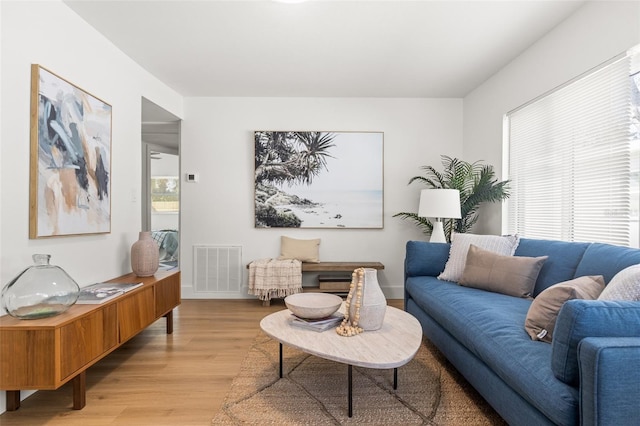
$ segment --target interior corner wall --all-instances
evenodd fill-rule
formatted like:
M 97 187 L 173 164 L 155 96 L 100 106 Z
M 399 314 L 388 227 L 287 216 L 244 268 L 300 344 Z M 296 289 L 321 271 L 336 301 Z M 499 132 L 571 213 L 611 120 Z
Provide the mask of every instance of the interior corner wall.
M 118 276 L 130 271 L 129 248 L 137 240 L 141 217 L 140 193 L 141 169 L 141 96 L 149 99 L 178 116 L 182 116 L 182 97 L 145 71 L 60 1 L 25 2 L 17 1 L 0 1 L 1 61 L 0 69 L 1 87 L 0 146 L 2 152 L 0 174 L 0 282 L 3 286 L 32 262 L 31 255 L 35 253 L 52 254 L 52 263 L 63 267 L 81 286 Z M 39 64 L 112 105 L 111 188 L 111 233 L 98 235 L 59 237 L 32 240 L 28 239 L 29 223 L 30 93 L 31 64 Z M 5 409 L 4 392 L 0 392 L 0 413 Z
M 481 159 L 495 166 L 498 176 L 502 176 L 503 134 L 503 117 L 509 111 L 539 96 L 640 43 L 640 2 L 588 2 L 571 16 L 538 41 L 509 64 L 469 94 L 464 99 L 464 137 L 463 148 L 464 158 L 469 161 Z M 474 232 L 498 234 L 502 232 L 502 213 L 498 204 L 483 207 L 480 220 Z
M 181 266 L 184 298 L 224 297 L 220 295 L 193 294 L 193 245 L 241 245 L 245 290 L 241 296 L 246 297 L 247 271 L 243 266 L 256 259 L 277 257 L 280 252 L 280 237 L 284 235 L 299 239 L 320 238 L 320 260 L 325 261 L 381 261 L 386 268 L 377 275 L 387 297 L 403 298 L 403 265 L 406 241 L 427 238 L 412 222 L 392 217 L 396 212 L 417 212 L 420 184 L 407 185 L 411 177 L 424 174 L 420 166 L 441 164 L 440 155 L 460 156 L 462 145 L 462 99 L 238 98 L 185 98 L 181 143 L 181 163 L 183 175 L 181 186 Z M 384 229 L 304 229 L 286 228 L 260 229 L 254 228 L 254 133 L 259 130 L 384 131 Z M 185 183 L 185 173 L 199 173 L 199 182 Z M 366 162 L 367 154 L 363 152 L 362 159 Z

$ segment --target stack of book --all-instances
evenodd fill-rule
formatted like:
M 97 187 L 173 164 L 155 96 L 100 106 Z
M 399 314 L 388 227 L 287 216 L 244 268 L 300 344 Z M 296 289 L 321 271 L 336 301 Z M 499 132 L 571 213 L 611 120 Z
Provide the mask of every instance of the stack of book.
M 81 288 L 77 302 L 77 304 L 101 304 L 121 295 L 138 287 L 142 286 L 142 283 L 97 283 Z
M 319 332 L 335 327 L 341 322 L 344 317 L 343 313 L 337 312 L 330 316 L 317 319 L 307 319 L 298 317 L 292 314 L 290 320 L 290 324 L 293 326 L 307 329 Z

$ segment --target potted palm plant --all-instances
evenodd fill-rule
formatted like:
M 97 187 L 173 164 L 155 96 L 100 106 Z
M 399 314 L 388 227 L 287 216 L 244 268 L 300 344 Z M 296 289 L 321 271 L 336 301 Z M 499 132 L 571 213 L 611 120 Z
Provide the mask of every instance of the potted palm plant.
M 460 191 L 461 219 L 444 219 L 444 229 L 447 241 L 450 241 L 452 231 L 459 233 L 468 232 L 478 219 L 478 210 L 481 204 L 487 202 L 497 202 L 507 199 L 509 195 L 508 180 L 498 181 L 495 176 L 494 166 L 483 164 L 481 160 L 471 163 L 447 156 L 441 156 L 444 169 L 441 173 L 432 166 L 424 166 L 420 168 L 425 171 L 425 176 L 415 176 L 410 179 L 409 184 L 416 182 L 424 184 L 429 188 L 434 189 L 442 188 L 447 189 L 456 189 Z M 401 212 L 392 216 L 412 220 L 427 234 L 431 234 L 433 227 L 432 222 L 428 219 L 411 212 Z

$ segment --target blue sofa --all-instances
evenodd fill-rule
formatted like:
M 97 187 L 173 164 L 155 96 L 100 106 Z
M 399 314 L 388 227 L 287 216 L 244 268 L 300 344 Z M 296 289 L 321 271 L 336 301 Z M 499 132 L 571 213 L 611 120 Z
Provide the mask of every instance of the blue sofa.
M 558 316 L 551 344 L 532 340 L 523 328 L 531 300 L 461 286 L 435 278 L 443 271 L 449 255 L 449 244 L 409 241 L 406 246 L 405 271 L 405 309 L 420 321 L 424 334 L 510 425 L 640 425 L 640 302 L 624 301 L 570 300 L 563 305 Z M 534 296 L 553 284 L 586 275 L 603 275 L 607 284 L 618 271 L 640 262 L 640 250 L 598 243 L 574 243 L 548 240 L 520 239 L 515 256 L 549 256 L 537 277 Z

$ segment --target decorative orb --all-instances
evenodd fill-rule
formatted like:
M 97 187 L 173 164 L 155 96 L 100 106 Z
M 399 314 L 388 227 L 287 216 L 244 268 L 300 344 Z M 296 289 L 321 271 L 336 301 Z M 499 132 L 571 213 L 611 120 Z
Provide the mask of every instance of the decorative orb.
M 322 293 L 298 293 L 286 297 L 284 300 L 287 307 L 293 314 L 301 318 L 312 319 L 327 317 L 336 312 L 342 304 L 342 298 L 334 294 Z
M 63 269 L 49 263 L 51 255 L 45 254 L 33 254 L 34 264 L 22 272 L 5 286 L 1 295 L 3 305 L 7 313 L 14 317 L 21 319 L 38 319 L 57 315 L 65 311 L 76 302 L 79 292 L 79 286 Z

